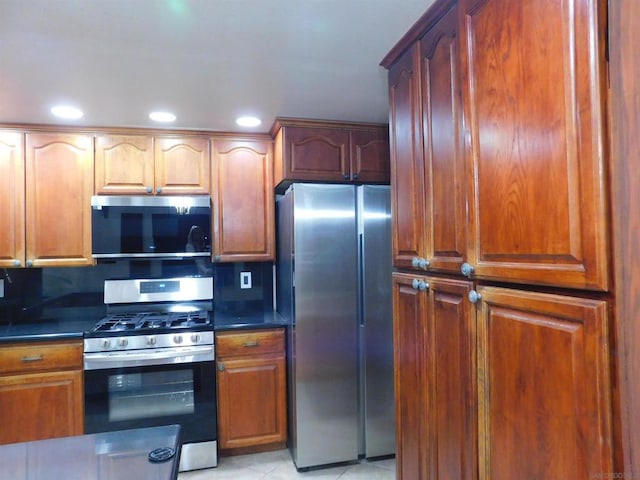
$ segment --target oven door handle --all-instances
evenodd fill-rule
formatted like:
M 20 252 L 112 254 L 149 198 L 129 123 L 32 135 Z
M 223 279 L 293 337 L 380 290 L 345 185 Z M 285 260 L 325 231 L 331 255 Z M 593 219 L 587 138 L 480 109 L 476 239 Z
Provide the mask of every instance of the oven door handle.
M 199 346 L 161 349 L 141 351 L 125 351 L 98 353 L 84 353 L 84 366 L 85 370 L 92 370 L 114 368 L 120 368 L 155 365 L 178 364 L 200 362 L 214 360 L 214 345 L 208 345 L 206 346 Z

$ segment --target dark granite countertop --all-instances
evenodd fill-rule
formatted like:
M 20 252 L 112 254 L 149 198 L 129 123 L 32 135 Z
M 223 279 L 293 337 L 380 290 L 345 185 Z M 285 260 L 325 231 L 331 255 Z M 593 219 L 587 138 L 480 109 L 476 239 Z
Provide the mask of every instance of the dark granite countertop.
M 87 308 L 83 309 L 69 309 L 64 312 L 54 312 L 53 317 L 50 311 L 48 316 L 16 319 L 10 322 L 0 323 L 0 344 L 5 343 L 25 341 L 44 341 L 78 339 L 82 339 L 85 332 L 91 329 L 104 315 L 104 308 Z M 219 331 L 243 329 L 253 329 L 285 327 L 290 324 L 275 311 L 268 311 L 263 313 L 243 314 L 233 314 L 225 312 L 213 312 L 214 330 Z
M 272 328 L 289 326 L 289 323 L 277 312 L 271 311 L 260 313 L 235 315 L 230 313 L 218 312 L 214 312 L 214 330 L 219 331 L 245 329 Z
M 85 307 L 48 309 L 30 315 L 24 315 L 9 319 L 0 319 L 0 344 L 19 341 L 40 341 L 82 339 L 85 331 L 90 330 L 105 314 L 105 306 Z

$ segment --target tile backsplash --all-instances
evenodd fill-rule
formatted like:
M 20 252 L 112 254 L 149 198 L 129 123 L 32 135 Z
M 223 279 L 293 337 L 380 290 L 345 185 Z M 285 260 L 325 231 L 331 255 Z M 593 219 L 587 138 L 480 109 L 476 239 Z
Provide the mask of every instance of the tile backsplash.
M 4 285 L 0 289 L 5 296 L 0 295 L 0 323 L 36 319 L 41 305 L 49 305 L 53 302 L 62 308 L 103 306 L 103 288 L 105 279 L 138 278 L 163 278 L 198 275 L 202 266 L 194 265 L 193 261 L 133 261 L 124 259 L 106 262 L 90 267 L 31 268 L 27 269 L 0 269 L 0 277 Z M 214 301 L 216 310 L 235 315 L 250 315 L 273 309 L 273 263 L 228 263 L 212 264 L 207 262 L 214 279 Z M 251 277 L 251 288 L 241 288 L 241 272 L 249 272 Z

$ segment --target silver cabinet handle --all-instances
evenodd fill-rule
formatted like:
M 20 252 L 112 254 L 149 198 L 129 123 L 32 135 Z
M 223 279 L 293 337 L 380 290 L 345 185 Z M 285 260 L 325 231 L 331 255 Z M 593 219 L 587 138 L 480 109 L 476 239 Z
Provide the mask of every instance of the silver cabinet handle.
M 481 294 L 474 290 L 471 290 L 468 294 L 468 298 L 471 303 L 474 304 L 481 300 L 482 296 Z
M 26 356 L 22 358 L 22 362 L 25 363 L 30 363 L 42 361 L 44 360 L 44 357 L 41 353 L 40 355 L 34 356 Z
M 464 276 L 469 277 L 473 274 L 475 270 L 473 266 L 471 264 L 464 262 L 461 266 L 461 272 Z
M 247 348 L 256 347 L 260 345 L 259 341 L 248 341 L 243 344 L 244 347 Z

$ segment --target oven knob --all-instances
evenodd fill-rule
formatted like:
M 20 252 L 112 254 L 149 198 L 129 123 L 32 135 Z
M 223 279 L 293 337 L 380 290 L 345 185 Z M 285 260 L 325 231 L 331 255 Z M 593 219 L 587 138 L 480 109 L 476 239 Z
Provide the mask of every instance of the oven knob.
M 108 339 L 103 339 L 102 342 L 102 348 L 106 350 L 107 349 L 110 347 L 110 340 Z
M 149 337 L 147 337 L 147 344 L 151 346 L 155 345 L 157 341 L 156 338 L 157 337 L 151 336 Z
M 199 334 L 192 334 L 191 337 L 191 342 L 194 343 L 198 343 L 200 342 L 201 338 Z
M 179 344 L 181 344 L 183 340 L 182 336 L 181 335 L 177 335 L 173 337 L 174 343 Z
M 128 340 L 126 338 L 122 338 L 118 340 L 118 345 L 123 348 L 127 346 L 128 344 Z

